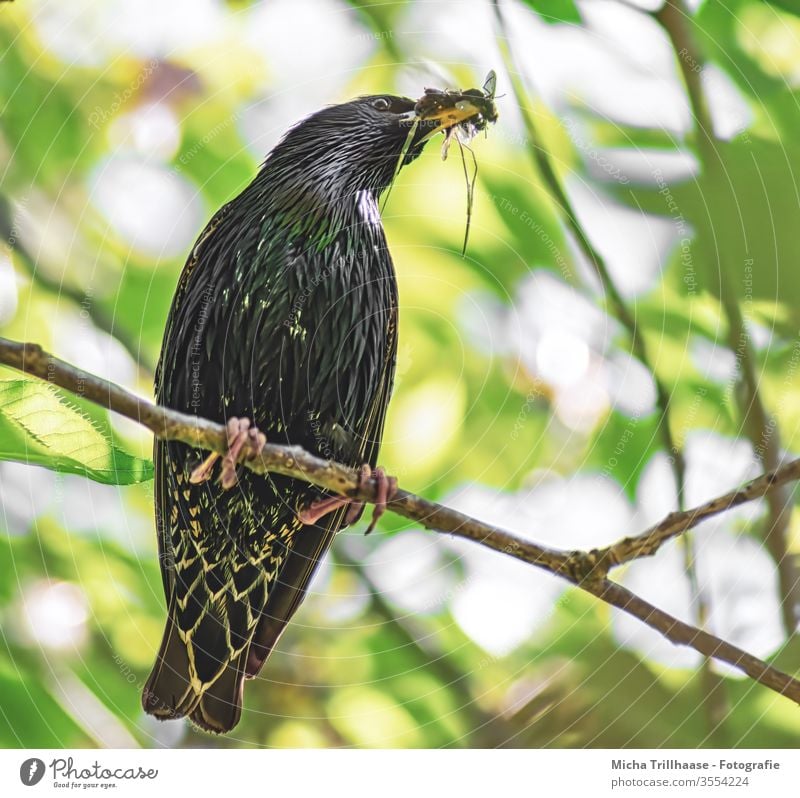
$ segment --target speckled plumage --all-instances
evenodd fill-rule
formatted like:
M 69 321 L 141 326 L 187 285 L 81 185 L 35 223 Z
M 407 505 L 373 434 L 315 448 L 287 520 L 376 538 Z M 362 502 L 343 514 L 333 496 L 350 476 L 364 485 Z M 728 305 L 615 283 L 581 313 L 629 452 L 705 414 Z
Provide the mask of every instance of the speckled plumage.
M 167 325 L 156 381 L 156 399 L 166 406 L 222 422 L 231 417 L 248 417 L 274 443 L 290 443 L 353 466 L 376 463 L 394 372 L 397 323 L 396 281 L 379 216 L 378 197 L 391 181 L 410 129 L 401 116 L 415 107 L 411 99 L 370 97 L 322 110 L 292 129 L 271 153 L 253 183 L 215 215 L 198 240 L 180 278 Z M 314 569 L 345 519 L 342 509 L 307 527 L 300 524 L 296 514 L 321 494 L 308 484 L 280 476 L 259 476 L 242 469 L 237 486 L 225 492 L 215 479 L 195 486 L 188 477 L 205 454 L 177 442 L 155 443 L 157 518 L 163 579 L 169 615 L 162 645 L 142 698 L 146 711 L 162 718 L 189 716 L 202 728 L 220 733 L 234 727 L 241 713 L 242 679 L 256 675 L 303 596 Z M 405 158 L 410 161 L 423 147 L 421 131 Z

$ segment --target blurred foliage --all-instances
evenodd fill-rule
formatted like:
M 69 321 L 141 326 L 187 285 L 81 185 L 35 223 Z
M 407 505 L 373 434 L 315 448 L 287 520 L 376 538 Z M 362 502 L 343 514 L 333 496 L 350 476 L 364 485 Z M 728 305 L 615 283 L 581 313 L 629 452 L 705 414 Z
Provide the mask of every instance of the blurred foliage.
M 728 456 L 689 462 L 698 495 L 743 479 L 752 460 L 737 407 L 735 354 L 727 348 L 719 294 L 726 279 L 741 301 L 758 357 L 760 388 L 790 451 L 800 451 L 798 200 L 795 177 L 800 34 L 792 3 L 703 1 L 691 24 L 698 42 L 726 87 L 711 111 L 740 119 L 720 146 L 729 184 L 721 189 L 698 173 L 695 143 L 676 68 L 653 19 L 625 4 L 601 3 L 619 30 L 652 43 L 628 53 L 585 3 L 532 0 L 514 5 L 517 44 L 537 123 L 588 231 L 603 253 L 646 339 L 653 363 L 639 364 L 532 165 L 516 107 L 501 96 L 501 122 L 473 145 L 480 167 L 469 249 L 461 258 L 466 192 L 456 147 L 444 165 L 434 143 L 399 179 L 383 215 L 398 274 L 402 307 L 398 375 L 381 461 L 405 486 L 563 547 L 600 545 L 642 528 L 670 498 L 668 479 L 649 489 L 660 444 L 649 367 L 670 387 L 674 438 L 687 447 L 699 432 L 748 450 L 741 472 Z M 710 725 L 697 665 L 665 662 L 645 642 L 626 638 L 609 608 L 490 553 L 429 535 L 422 548 L 402 518 L 385 516 L 379 533 L 364 540 L 361 527 L 342 534 L 314 589 L 260 678 L 247 686 L 243 721 L 228 738 L 210 738 L 181 723 L 158 724 L 141 713 L 139 695 L 160 638 L 164 611 L 152 516 L 152 483 L 95 486 L 71 473 L 117 484 L 148 479 L 150 439 L 137 426 L 0 369 L 0 457 L 57 468 L 57 472 L 0 462 L 0 744 L 7 746 L 677 747 L 797 745 L 800 723 L 791 704 L 746 680 L 723 678 L 726 716 Z M 120 23 L 121 3 L 82 3 L 79 21 L 49 0 L 0 7 L 0 189 L 4 245 L 0 252 L 0 335 L 35 342 L 78 365 L 149 396 L 166 314 L 185 255 L 210 214 L 241 190 L 286 125 L 322 104 L 368 92 L 414 92 L 426 85 L 480 85 L 489 66 L 498 70 L 498 95 L 509 87 L 494 40 L 491 3 L 459 4 L 442 13 L 422 2 L 195 2 L 188 17 L 140 19 L 133 3 Z M 800 673 L 798 641 L 755 640 L 775 590 L 768 568 L 758 610 L 717 630 Z M 759 545 L 763 520 L 758 511 L 726 526 L 725 533 Z M 612 105 L 668 87 L 675 90 L 636 118 Z M 685 575 L 664 571 L 657 581 L 667 601 Z M 321 15 L 318 26 L 290 28 L 301 13 Z M 722 272 L 720 258 L 733 259 L 739 272 Z
M 573 0 L 528 0 L 528 5 L 538 12 L 545 21 L 551 23 L 569 22 L 570 23 L 579 23 L 581 18 Z

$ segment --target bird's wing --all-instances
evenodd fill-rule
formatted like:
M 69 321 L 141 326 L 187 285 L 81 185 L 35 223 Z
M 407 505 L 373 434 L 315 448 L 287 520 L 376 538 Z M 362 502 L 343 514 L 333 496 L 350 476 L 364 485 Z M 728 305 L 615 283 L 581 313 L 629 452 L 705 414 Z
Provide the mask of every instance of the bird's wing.
M 336 533 L 342 528 L 347 507 L 325 516 L 327 523 L 323 526 L 318 524 L 301 531 L 295 538 L 295 542 L 271 590 L 247 659 L 246 674 L 251 678 L 257 675 L 306 594 L 308 586 L 323 556 L 330 546 Z M 397 348 L 397 307 L 395 303 L 390 313 L 387 341 L 379 390 L 375 395 L 367 417 L 358 461 L 350 464 L 355 466 L 365 462 L 375 467 L 393 383 Z
M 156 438 L 154 442 L 154 476 L 155 494 L 154 498 L 159 565 L 167 604 L 169 604 L 172 594 L 174 578 L 174 569 L 172 565 L 173 556 L 173 550 L 168 517 L 167 499 L 165 495 L 165 481 L 162 477 L 166 468 L 166 446 L 164 441 Z
M 166 600 L 169 606 L 174 582 L 174 554 L 170 526 L 170 498 L 166 493 L 168 452 L 166 441 L 156 438 L 153 451 L 155 492 L 154 499 L 159 563 Z M 200 261 L 204 245 L 230 212 L 232 205 L 229 203 L 221 208 L 210 220 L 198 238 L 193 249 L 182 270 L 174 296 L 174 300 L 167 318 L 160 357 L 156 369 L 154 383 L 154 394 L 159 405 L 165 401 L 162 380 L 164 365 L 163 359 L 173 333 L 173 329 L 180 312 L 181 300 L 185 294 L 185 290 L 191 275 Z

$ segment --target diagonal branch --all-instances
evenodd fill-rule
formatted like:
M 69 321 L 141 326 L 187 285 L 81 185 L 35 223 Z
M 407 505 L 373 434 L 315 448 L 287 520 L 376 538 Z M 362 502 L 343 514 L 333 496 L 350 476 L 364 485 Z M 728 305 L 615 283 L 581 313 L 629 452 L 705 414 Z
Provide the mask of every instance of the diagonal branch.
M 586 583 L 581 587 L 602 600 L 636 617 L 658 631 L 676 645 L 684 645 L 693 648 L 707 657 L 725 661 L 741 670 L 756 681 L 786 696 L 793 696 L 798 682 L 794 678 L 774 669 L 761 660 L 731 644 L 723 641 L 711 634 L 679 620 L 650 604 L 621 585 L 606 579 Z
M 703 521 L 741 505 L 769 495 L 774 488 L 800 479 L 800 459 L 795 459 L 774 470 L 761 475 L 738 488 L 689 510 L 670 513 L 666 518 L 640 535 L 624 539 L 613 545 L 600 550 L 596 554 L 599 562 L 605 563 L 605 568 L 611 568 L 642 557 L 654 555 L 664 543 L 683 534 Z
M 763 496 L 776 486 L 800 478 L 800 460 L 795 460 L 731 493 L 692 510 L 673 514 L 640 537 L 626 539 L 604 550 L 567 552 L 551 549 L 401 489 L 387 508 L 429 529 L 465 538 L 550 572 L 643 621 L 677 645 L 688 645 L 703 654 L 732 664 L 758 682 L 800 704 L 800 682 L 763 661 L 710 634 L 674 618 L 607 578 L 608 570 L 619 564 L 655 553 L 661 544 L 698 524 L 702 520 L 738 504 Z M 40 346 L 0 339 L 0 363 L 49 382 L 140 423 L 162 439 L 177 440 L 199 448 L 224 453 L 228 442 L 224 425 L 152 404 L 112 383 L 85 372 L 45 352 Z M 301 448 L 266 443 L 259 457 L 242 463 L 256 473 L 276 472 L 308 482 L 335 493 L 372 503 L 377 499 L 375 480 L 360 482 L 356 470 L 312 455 Z

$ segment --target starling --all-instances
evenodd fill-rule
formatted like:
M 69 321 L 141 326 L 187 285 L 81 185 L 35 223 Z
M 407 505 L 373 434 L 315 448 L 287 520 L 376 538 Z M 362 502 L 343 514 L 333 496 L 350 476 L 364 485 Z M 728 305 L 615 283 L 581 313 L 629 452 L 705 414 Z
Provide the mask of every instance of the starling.
M 377 203 L 402 166 L 416 158 L 433 133 L 459 128 L 469 136 L 496 118 L 492 99 L 472 89 L 473 94 L 441 93 L 443 103 L 388 96 L 369 96 L 324 108 L 293 127 L 270 153 L 252 183 L 216 213 L 198 239 L 181 274 L 168 319 L 155 381 L 159 404 L 228 425 L 228 454 L 219 459 L 179 442 L 156 441 L 154 452 L 159 556 L 168 617 L 157 659 L 143 692 L 143 709 L 161 719 L 187 717 L 204 730 L 221 734 L 232 729 L 241 717 L 243 680 L 257 675 L 302 599 L 315 570 L 337 531 L 358 518 L 360 507 L 296 479 L 235 468 L 242 458 L 256 454 L 264 441 L 296 445 L 377 478 L 379 513 L 395 486 L 376 464 L 395 366 L 398 295 L 395 275 Z

